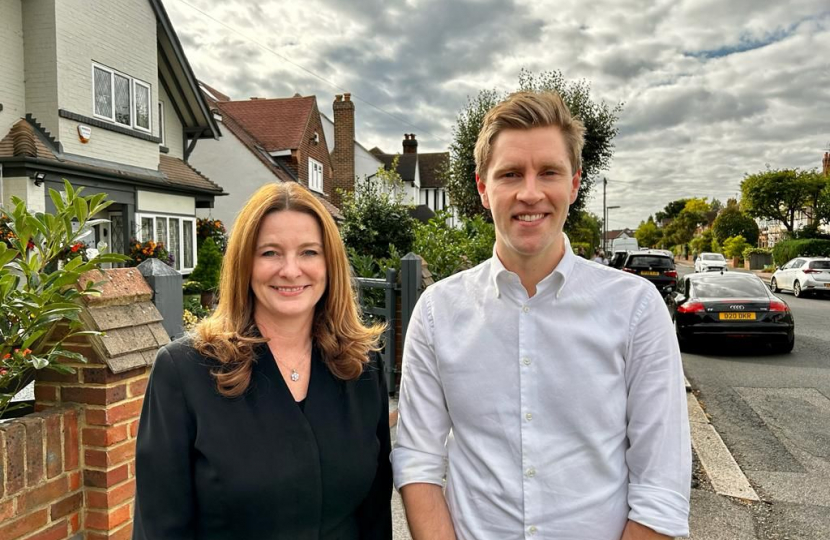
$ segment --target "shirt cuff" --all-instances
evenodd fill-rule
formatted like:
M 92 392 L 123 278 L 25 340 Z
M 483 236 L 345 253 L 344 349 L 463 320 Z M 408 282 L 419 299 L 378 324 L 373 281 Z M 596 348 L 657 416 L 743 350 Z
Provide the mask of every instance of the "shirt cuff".
M 446 472 L 446 460 L 444 456 L 432 454 L 400 446 L 396 446 L 392 451 L 391 455 L 394 483 L 397 490 L 408 484 L 415 483 L 425 483 L 443 486 Z
M 684 537 L 689 535 L 689 514 L 690 502 L 684 496 L 677 492 L 662 488 L 639 484 L 629 484 L 628 499 L 630 509 L 629 519 L 650 528 L 659 533 L 673 537 Z

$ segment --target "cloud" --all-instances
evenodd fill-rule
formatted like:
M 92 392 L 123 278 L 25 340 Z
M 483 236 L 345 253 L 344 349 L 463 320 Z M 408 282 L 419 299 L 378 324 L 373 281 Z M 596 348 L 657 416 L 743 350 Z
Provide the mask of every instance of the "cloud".
M 421 151 L 447 150 L 456 116 L 470 96 L 482 89 L 514 90 L 522 67 L 537 72 L 559 68 L 568 79 L 588 79 L 594 98 L 612 104 L 624 102 L 614 159 L 609 170 L 608 203 L 622 206 L 612 215 L 612 226 L 633 226 L 674 199 L 691 196 L 725 199 L 735 196 L 745 173 L 757 172 L 765 167 L 817 167 L 830 139 L 826 125 L 830 100 L 830 13 L 824 0 L 735 0 L 731 1 L 603 0 L 596 2 L 537 0 L 163 0 L 197 76 L 234 98 L 316 95 L 321 111 L 330 115 L 334 94 L 350 91 L 356 103 L 356 136 L 364 146 L 399 151 L 403 133 L 417 133 Z M 601 216 L 601 181 L 588 207 Z

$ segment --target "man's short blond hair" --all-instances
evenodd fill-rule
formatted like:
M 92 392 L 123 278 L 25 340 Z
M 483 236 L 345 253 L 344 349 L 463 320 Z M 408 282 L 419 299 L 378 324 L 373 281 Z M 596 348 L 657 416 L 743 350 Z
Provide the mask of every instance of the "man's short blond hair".
M 485 116 L 474 151 L 476 166 L 476 173 L 483 179 L 486 173 L 491 156 L 493 142 L 499 133 L 507 129 L 528 129 L 553 126 L 559 127 L 563 135 L 568 150 L 573 175 L 582 168 L 582 149 L 584 145 L 585 128 L 582 122 L 573 116 L 559 94 L 552 92 L 517 92 L 510 95 L 502 102 L 491 109 Z

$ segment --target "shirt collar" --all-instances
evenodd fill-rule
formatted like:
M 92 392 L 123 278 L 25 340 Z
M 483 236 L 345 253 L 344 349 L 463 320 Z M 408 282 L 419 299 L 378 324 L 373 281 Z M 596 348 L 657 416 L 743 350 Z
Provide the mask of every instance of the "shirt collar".
M 564 255 L 558 264 L 551 273 L 541 280 L 537 286 L 537 295 L 546 291 L 552 287 L 558 299 L 575 265 L 576 257 L 572 250 L 569 239 L 563 231 L 562 235 L 563 239 Z M 495 244 L 493 250 L 493 255 L 490 260 L 490 280 L 492 284 L 496 298 L 501 297 L 501 287 L 505 279 L 511 279 L 507 276 L 518 276 L 504 267 L 497 254 Z

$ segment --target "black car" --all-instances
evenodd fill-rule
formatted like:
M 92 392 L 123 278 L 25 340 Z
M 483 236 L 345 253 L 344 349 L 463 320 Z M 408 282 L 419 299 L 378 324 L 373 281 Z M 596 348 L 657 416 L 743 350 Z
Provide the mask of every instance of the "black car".
M 629 251 L 623 250 L 615 251 L 610 259 L 609 266 L 618 269 L 622 268 L 628 256 Z
M 674 318 L 677 336 L 682 348 L 686 345 L 701 344 L 712 338 L 727 338 L 750 339 L 754 343 L 760 340 L 770 343 L 777 352 L 786 353 L 792 351 L 794 344 L 794 321 L 791 310 L 783 300 L 772 294 L 762 280 L 753 274 L 734 272 L 718 273 L 708 272 L 685 276 L 680 282 L 678 291 L 668 306 Z
M 627 272 L 639 275 L 653 283 L 664 296 L 676 290 L 677 286 L 677 273 L 673 258 L 660 253 L 645 251 L 635 251 L 629 253 L 621 269 Z

